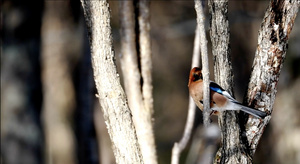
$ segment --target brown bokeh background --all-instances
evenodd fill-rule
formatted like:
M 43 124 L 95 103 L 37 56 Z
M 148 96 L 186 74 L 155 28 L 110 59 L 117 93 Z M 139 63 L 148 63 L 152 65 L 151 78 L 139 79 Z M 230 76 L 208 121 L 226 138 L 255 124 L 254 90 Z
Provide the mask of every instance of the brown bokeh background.
M 90 64 L 90 55 L 82 8 L 79 1 L 41 1 L 31 2 L 12 0 L 3 0 L 1 6 L 1 163 L 13 164 L 18 163 L 31 164 L 48 163 L 46 147 L 47 135 L 44 124 L 48 117 L 45 111 L 46 97 L 45 68 L 55 68 L 53 77 L 57 77 L 57 70 L 65 69 L 71 83 L 65 85 L 64 89 L 70 88 L 61 94 L 56 90 L 53 97 L 63 101 L 65 97 L 72 97 L 72 102 L 68 102 L 65 107 L 70 109 L 62 113 L 68 117 L 63 121 L 60 128 L 64 129 L 66 121 L 70 139 L 66 139 L 74 150 L 69 163 L 101 163 L 105 164 L 114 163 L 114 159 L 111 153 L 110 143 L 95 93 Z M 196 24 L 194 5 L 194 1 L 151 1 L 151 29 L 153 62 L 154 126 L 159 164 L 170 163 L 170 157 L 173 144 L 181 138 L 186 119 L 188 102 L 188 92 L 187 85 L 192 55 L 194 35 Z M 280 77 L 272 118 L 264 133 L 254 158 L 254 162 L 263 164 L 300 163 L 300 111 L 300 78 L 300 19 L 298 15 L 290 37 L 286 59 Z M 246 91 L 256 48 L 258 31 L 269 1 L 229 1 L 230 42 L 234 76 L 234 92 L 237 99 L 241 102 Z M 112 15 L 111 20 L 116 58 L 119 69 L 120 43 L 118 1 L 109 1 Z M 43 44 L 46 36 L 51 38 L 47 41 L 53 43 L 48 50 L 54 54 L 48 58 L 59 57 L 58 61 L 64 60 L 63 64 L 54 62 L 46 67 L 47 59 L 44 54 L 47 45 Z M 49 85 L 55 88 L 62 83 L 59 79 L 46 78 Z M 194 128 L 202 126 L 202 115 L 198 109 Z M 64 45 L 65 54 L 57 55 L 56 50 L 58 45 Z M 181 160 L 184 164 L 188 149 L 183 152 Z M 57 121 L 57 117 L 53 115 L 48 122 L 53 123 Z M 205 7 L 207 17 L 206 22 L 206 29 L 209 29 L 209 18 Z M 210 72 L 213 72 L 212 57 L 210 53 Z M 45 17 L 48 7 L 52 6 L 52 11 Z M 50 104 L 50 111 L 55 111 L 55 104 Z M 55 22 L 55 17 L 60 17 L 60 23 Z M 209 52 L 210 52 L 210 41 L 208 40 Z M 62 9 L 57 7 L 64 5 Z

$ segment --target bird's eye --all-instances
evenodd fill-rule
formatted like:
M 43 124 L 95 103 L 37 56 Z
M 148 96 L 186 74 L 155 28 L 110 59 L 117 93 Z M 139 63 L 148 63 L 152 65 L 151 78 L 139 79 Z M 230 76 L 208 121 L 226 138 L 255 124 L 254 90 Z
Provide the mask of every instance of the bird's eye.
M 193 73 L 193 76 L 195 80 L 198 80 L 199 79 L 199 75 L 197 73 Z
M 193 81 L 198 81 L 196 80 L 202 79 L 202 74 L 200 73 L 201 74 L 197 73 L 193 73 L 193 78 L 194 76 Z

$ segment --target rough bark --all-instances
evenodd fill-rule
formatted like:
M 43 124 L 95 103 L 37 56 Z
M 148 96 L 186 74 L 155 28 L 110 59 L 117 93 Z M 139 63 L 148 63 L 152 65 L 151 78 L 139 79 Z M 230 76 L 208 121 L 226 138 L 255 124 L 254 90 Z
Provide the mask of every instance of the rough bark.
M 272 0 L 267 8 L 258 36 L 258 43 L 254 61 L 252 68 L 252 72 L 245 100 L 248 105 L 271 114 L 272 112 L 277 90 L 277 85 L 281 69 L 286 56 L 287 46 L 290 33 L 292 30 L 297 13 L 300 5 L 300 1 L 294 0 L 289 1 L 283 0 Z M 260 138 L 266 126 L 272 118 L 269 116 L 262 120 L 252 117 L 249 118 L 245 126 L 249 152 L 250 156 L 253 156 L 257 147 Z
M 257 109 L 271 113 L 273 104 L 275 99 L 276 89 L 276 85 L 278 81 L 281 68 L 286 54 L 288 37 L 292 29 L 294 20 L 298 10 L 299 2 L 293 1 L 290 2 L 284 1 L 271 1 L 264 18 L 258 37 L 258 46 L 254 60 L 253 69 L 246 98 L 247 104 Z M 222 146 L 218 152 L 214 163 L 252 163 L 252 159 L 259 140 L 265 128 L 270 119 L 270 115 L 263 120 L 251 116 L 247 117 L 239 117 L 233 112 L 223 112 L 218 119 L 221 126 L 222 136 Z M 215 78 L 218 83 L 228 91 L 232 93 L 232 74 L 229 53 L 229 32 L 227 16 L 227 8 L 228 2 L 209 1 L 210 12 L 212 16 L 211 21 L 211 34 L 215 64 Z M 243 121 L 237 119 L 248 121 L 246 125 Z
M 84 13 L 88 30 L 88 34 L 91 47 L 92 61 L 94 73 L 94 78 L 98 94 L 99 101 L 103 112 L 106 125 L 112 142 L 114 155 L 117 163 L 144 163 L 143 160 L 138 142 L 131 112 L 127 103 L 126 96 L 122 87 L 121 87 L 119 75 L 117 72 L 114 57 L 115 57 L 112 45 L 112 38 L 110 22 L 110 18 L 109 5 L 107 1 L 103 0 L 95 1 L 83 0 L 81 1 L 84 11 Z
M 228 18 L 228 0 L 219 1 L 217 0 L 209 0 L 208 3 L 209 10 L 211 18 L 210 19 L 210 33 L 212 45 L 212 50 L 214 61 L 214 71 L 215 81 L 231 94 L 233 94 L 233 77 L 231 60 L 230 53 L 230 46 L 229 44 L 230 34 Z
M 230 34 L 228 18 L 228 1 L 209 0 L 209 11 L 211 16 L 210 21 L 210 27 L 211 25 L 210 33 L 212 45 L 212 51 L 214 59 L 214 69 L 215 81 L 222 87 L 232 95 L 233 93 L 233 76 L 231 60 L 230 53 L 230 47 L 229 42 Z M 240 135 L 240 128 L 239 124 L 238 115 L 236 111 L 224 111 L 226 112 L 221 112 L 218 118 L 221 131 L 221 145 L 215 158 L 214 163 L 234 163 L 249 162 L 244 149 Z
M 122 48 L 121 63 L 124 80 L 125 89 L 128 97 L 128 102 L 133 115 L 133 119 L 136 128 L 138 140 L 145 163 L 157 163 L 153 129 L 152 124 L 153 103 L 152 92 L 152 85 L 151 70 L 152 64 L 151 60 L 150 37 L 149 32 L 150 28 L 149 21 L 149 9 L 146 1 L 137 3 L 144 9 L 139 9 L 139 16 L 134 14 L 134 6 L 133 1 L 120 1 L 121 27 L 121 42 Z M 138 21 L 135 20 L 138 16 Z
M 74 24 L 70 12 L 71 10 L 68 2 L 47 1 L 45 4 L 45 10 L 43 18 L 42 29 L 41 33 L 42 37 L 42 71 L 43 93 L 43 125 L 45 130 L 46 152 L 45 154 L 47 163 L 66 164 L 71 164 L 75 163 L 75 138 L 72 129 L 72 117 L 75 107 L 75 92 L 71 76 L 71 69 L 72 65 L 68 61 L 74 57 L 70 45 L 70 41 L 73 39 L 72 28 Z

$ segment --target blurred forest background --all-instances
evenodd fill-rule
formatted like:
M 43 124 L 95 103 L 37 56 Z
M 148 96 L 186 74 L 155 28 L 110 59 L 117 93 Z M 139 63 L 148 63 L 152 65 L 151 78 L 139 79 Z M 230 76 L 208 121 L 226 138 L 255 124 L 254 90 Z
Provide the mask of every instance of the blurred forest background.
M 107 164 L 114 163 L 114 158 L 110 146 L 110 142 L 102 116 L 98 101 L 95 96 L 96 92 L 93 80 L 88 39 L 80 1 L 32 1 L 2 0 L 1 5 L 1 164 L 25 164 L 58 163 L 47 158 L 47 145 L 53 146 L 54 155 L 65 160 L 65 164 L 72 163 L 84 164 L 89 163 L 98 163 Z M 196 24 L 196 16 L 194 8 L 194 1 L 152 1 L 150 6 L 153 65 L 154 107 L 154 117 L 155 137 L 159 164 L 170 163 L 171 150 L 174 143 L 180 140 L 186 120 L 188 101 L 188 91 L 187 86 L 192 54 L 194 35 Z M 298 15 L 290 38 L 286 59 L 280 77 L 272 118 L 263 135 L 254 158 L 254 163 L 271 164 L 291 164 L 300 163 L 300 33 L 300 19 Z M 231 37 L 231 54 L 234 72 L 234 90 L 237 100 L 242 101 L 247 87 L 257 43 L 258 30 L 260 26 L 269 1 L 247 1 L 229 1 L 229 18 Z M 118 1 L 109 1 L 111 9 L 111 18 L 116 59 L 119 65 L 120 45 L 119 22 L 119 6 Z M 202 113 L 197 109 L 195 125 L 195 129 L 202 126 Z M 205 6 L 206 16 L 206 28 L 209 29 L 208 10 Z M 181 159 L 184 164 L 188 151 L 188 147 Z M 213 72 L 213 61 L 210 55 L 210 71 Z

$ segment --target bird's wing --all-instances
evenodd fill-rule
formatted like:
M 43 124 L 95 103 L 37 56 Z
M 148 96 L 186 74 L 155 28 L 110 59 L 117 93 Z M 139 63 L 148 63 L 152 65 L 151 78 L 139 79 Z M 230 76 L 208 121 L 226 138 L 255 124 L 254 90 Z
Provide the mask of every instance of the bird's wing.
M 226 91 L 222 88 L 216 83 L 211 81 L 210 84 L 210 88 L 211 90 L 216 92 L 226 97 L 230 101 L 239 106 L 241 110 L 247 113 L 255 116 L 261 118 L 263 118 L 267 116 L 267 113 L 266 113 L 262 111 L 245 106 L 240 103 L 236 100 Z
M 233 102 L 237 102 L 237 100 L 236 100 L 225 90 L 216 83 L 212 81 L 211 81 L 209 86 L 211 90 L 212 90 L 224 96 L 229 99 L 229 100 Z

